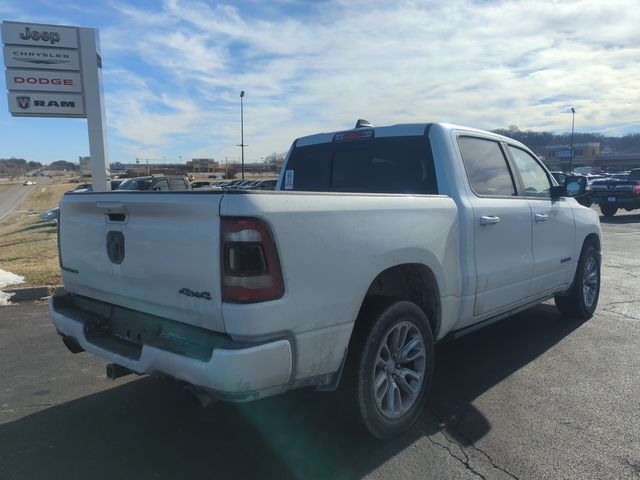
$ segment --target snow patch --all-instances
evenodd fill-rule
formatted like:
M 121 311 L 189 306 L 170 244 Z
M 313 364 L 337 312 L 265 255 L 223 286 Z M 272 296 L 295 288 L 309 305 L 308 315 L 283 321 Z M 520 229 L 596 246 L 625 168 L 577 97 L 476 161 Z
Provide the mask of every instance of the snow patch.
M 19 284 L 24 282 L 24 277 L 20 276 L 4 270 L 0 269 L 0 290 L 8 286 L 13 285 Z M 0 291 L 0 305 L 10 305 L 9 299 L 14 295 Z

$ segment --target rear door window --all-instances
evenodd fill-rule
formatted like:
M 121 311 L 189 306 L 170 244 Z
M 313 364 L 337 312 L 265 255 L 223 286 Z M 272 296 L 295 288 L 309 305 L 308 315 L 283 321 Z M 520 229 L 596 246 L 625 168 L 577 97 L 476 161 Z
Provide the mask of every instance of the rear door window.
M 287 189 L 299 191 L 320 191 L 343 192 L 424 194 L 434 194 L 438 192 L 431 149 L 426 136 L 404 136 L 396 137 L 370 138 L 352 141 L 336 141 L 328 143 L 294 148 L 286 167 L 284 187 Z
M 545 171 L 534 157 L 525 151 L 515 147 L 509 146 L 509 150 L 512 156 L 523 183 L 526 196 L 539 197 L 550 197 L 550 191 L 551 183 Z
M 499 143 L 495 141 L 479 138 L 462 136 L 458 138 L 458 142 L 471 188 L 477 195 L 490 196 L 516 196 L 516 190 L 514 180 L 505 156 Z
M 171 188 L 171 190 L 186 190 L 187 188 L 185 182 L 182 178 L 172 178 L 168 180 Z
M 167 191 L 169 190 L 169 186 L 168 181 L 164 179 L 159 181 L 153 186 L 153 190 L 160 191 Z

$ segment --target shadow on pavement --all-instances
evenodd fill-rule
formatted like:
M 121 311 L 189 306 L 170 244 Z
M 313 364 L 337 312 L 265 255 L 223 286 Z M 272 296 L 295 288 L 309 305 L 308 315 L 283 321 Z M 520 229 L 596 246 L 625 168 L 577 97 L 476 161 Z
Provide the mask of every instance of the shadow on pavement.
M 436 372 L 429 402 L 429 411 L 436 416 L 439 421 L 455 428 L 452 433 L 461 444 L 467 445 L 475 442 L 484 436 L 491 428 L 489 421 L 472 405 L 472 401 L 518 370 L 534 360 L 580 326 L 579 322 L 566 320 L 552 304 L 541 304 L 454 341 L 440 344 L 436 350 Z
M 491 429 L 489 421 L 471 405 L 474 399 L 540 355 L 574 330 L 579 325 L 564 322 L 554 307 L 542 305 L 456 341 L 439 345 L 436 352 L 436 373 L 429 406 L 414 429 L 402 438 L 385 442 L 374 440 L 357 427 L 342 409 L 343 397 L 339 394 L 321 394 L 311 390 L 304 390 L 247 404 L 216 404 L 206 409 L 193 407 L 177 384 L 150 378 L 144 378 L 44 410 L 0 426 L 0 478 L 163 478 L 361 478 L 395 456 L 421 437 L 435 433 L 442 428 L 441 420 L 464 433 L 461 441 L 474 442 Z

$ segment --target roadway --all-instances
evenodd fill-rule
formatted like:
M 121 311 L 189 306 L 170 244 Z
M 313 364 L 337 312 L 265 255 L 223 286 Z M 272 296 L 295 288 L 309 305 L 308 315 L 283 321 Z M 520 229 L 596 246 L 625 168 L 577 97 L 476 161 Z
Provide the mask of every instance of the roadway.
M 12 185 L 5 189 L 0 190 L 0 221 L 1 221 L 16 209 L 32 191 L 49 183 L 49 179 L 46 177 L 38 177 L 29 180 L 39 182 L 35 185 L 27 186 L 23 186 L 22 182 Z
M 0 479 L 55 478 L 258 478 L 505 479 L 640 479 L 640 307 L 640 258 L 630 254 L 640 250 L 640 215 L 622 214 L 603 222 L 605 248 L 600 303 L 595 316 L 584 324 L 565 321 L 551 304 L 543 304 L 453 342 L 436 346 L 436 375 L 428 405 L 415 428 L 403 437 L 386 443 L 373 440 L 353 425 L 350 419 L 340 412 L 341 394 L 300 391 L 252 403 L 234 405 L 219 403 L 202 410 L 191 405 L 177 384 L 149 377 L 127 377 L 111 382 L 104 377 L 104 362 L 86 353 L 71 355 L 59 340 L 41 302 L 0 308 L 0 452 Z

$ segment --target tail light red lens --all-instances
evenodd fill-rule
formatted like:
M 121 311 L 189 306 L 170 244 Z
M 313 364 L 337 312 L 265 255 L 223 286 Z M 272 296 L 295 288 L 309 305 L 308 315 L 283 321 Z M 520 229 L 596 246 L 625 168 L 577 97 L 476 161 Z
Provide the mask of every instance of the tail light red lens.
M 640 195 L 640 183 L 639 185 L 635 185 L 634 188 L 634 194 L 636 195 Z
M 221 269 L 222 301 L 232 303 L 253 303 L 273 300 L 283 297 L 284 291 L 281 268 L 275 243 L 268 225 L 261 220 L 253 218 L 221 218 Z

